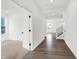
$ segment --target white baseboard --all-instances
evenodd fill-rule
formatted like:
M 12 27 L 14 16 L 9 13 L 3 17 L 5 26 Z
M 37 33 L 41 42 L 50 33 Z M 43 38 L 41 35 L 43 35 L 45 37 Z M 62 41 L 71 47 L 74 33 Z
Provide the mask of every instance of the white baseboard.
M 44 40 L 44 38 L 40 41 L 38 41 L 40 42 L 36 44 L 36 46 L 31 49 L 31 51 L 35 50 Z
M 70 47 L 68 43 L 64 40 L 66 44 L 75 57 L 77 57 L 74 53 L 72 49 Z

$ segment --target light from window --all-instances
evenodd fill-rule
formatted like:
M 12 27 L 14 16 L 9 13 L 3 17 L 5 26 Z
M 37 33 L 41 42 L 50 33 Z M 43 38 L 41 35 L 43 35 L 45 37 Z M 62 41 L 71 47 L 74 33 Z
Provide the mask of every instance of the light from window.
M 5 34 L 5 18 L 3 17 L 1 17 L 1 34 Z

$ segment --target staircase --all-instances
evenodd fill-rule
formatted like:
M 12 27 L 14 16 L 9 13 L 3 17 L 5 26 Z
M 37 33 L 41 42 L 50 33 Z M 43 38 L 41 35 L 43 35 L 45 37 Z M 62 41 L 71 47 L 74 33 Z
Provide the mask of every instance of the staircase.
M 56 39 L 64 39 L 64 31 L 63 26 L 60 26 L 60 27 L 56 29 Z

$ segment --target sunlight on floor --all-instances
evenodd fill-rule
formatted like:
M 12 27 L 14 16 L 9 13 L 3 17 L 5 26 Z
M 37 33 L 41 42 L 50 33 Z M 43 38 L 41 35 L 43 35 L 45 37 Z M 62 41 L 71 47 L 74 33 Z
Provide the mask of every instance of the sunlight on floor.
M 54 44 L 52 43 L 54 39 L 54 34 L 47 34 L 47 38 L 46 41 L 48 49 L 49 49 L 54 46 L 51 46 Z

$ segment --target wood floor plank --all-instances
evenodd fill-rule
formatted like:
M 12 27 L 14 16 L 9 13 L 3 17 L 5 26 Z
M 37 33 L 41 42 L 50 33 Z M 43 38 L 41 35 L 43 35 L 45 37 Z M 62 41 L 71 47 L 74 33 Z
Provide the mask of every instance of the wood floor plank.
M 34 51 L 32 51 L 25 55 L 23 59 L 76 59 L 74 55 L 72 53 L 68 47 L 65 43 L 64 40 L 59 40 L 55 39 L 55 38 L 54 36 L 51 40 L 51 42 L 47 43 L 47 40 L 50 40 L 46 38 Z

